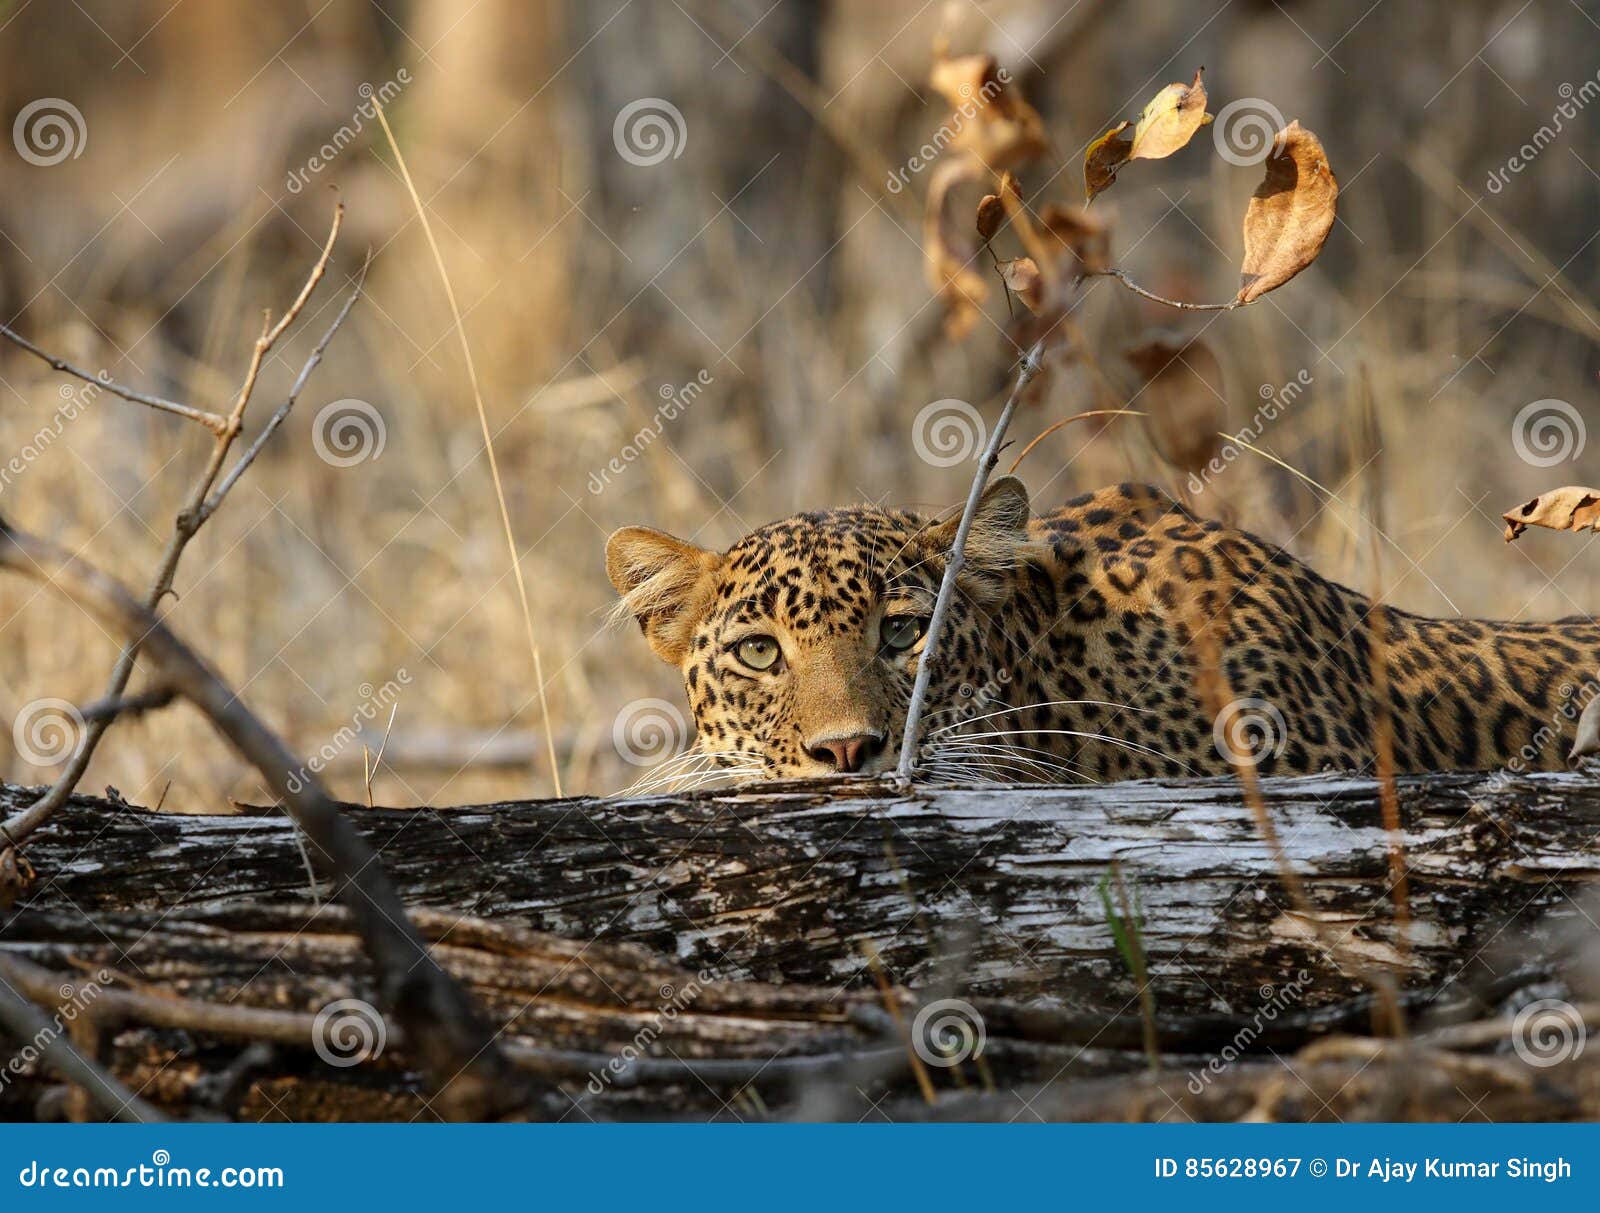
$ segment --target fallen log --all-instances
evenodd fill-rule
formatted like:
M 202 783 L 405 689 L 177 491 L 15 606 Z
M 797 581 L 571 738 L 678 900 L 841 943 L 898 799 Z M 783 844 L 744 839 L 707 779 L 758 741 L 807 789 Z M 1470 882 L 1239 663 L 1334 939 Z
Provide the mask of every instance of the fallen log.
M 1282 893 L 1273 857 L 1228 779 L 1090 787 L 916 788 L 904 793 L 866 781 L 764 786 L 674 798 L 538 801 L 438 810 L 343 809 L 374 846 L 407 903 L 523 925 L 572 940 L 636 941 L 684 966 L 738 979 L 830 985 L 870 983 L 862 945 L 874 945 L 897 983 L 924 989 L 952 983 L 973 994 L 1087 1010 L 1123 1010 L 1137 990 L 1114 946 L 1098 885 L 1114 861 L 1142 909 L 1141 935 L 1162 1010 L 1227 1012 L 1254 1008 L 1262 990 L 1309 968 L 1308 1003 L 1334 1001 L 1362 991 L 1356 968 L 1375 965 L 1413 987 L 1439 987 L 1514 915 L 1527 922 L 1600 873 L 1600 791 L 1581 775 L 1538 775 L 1513 779 L 1453 775 L 1402 779 L 1399 791 L 1412 920 L 1409 940 L 1397 932 L 1379 803 L 1372 782 L 1326 776 L 1263 782 L 1286 859 L 1305 880 L 1315 924 Z M 27 850 L 41 884 L 25 904 L 86 913 L 217 906 L 239 908 L 314 895 L 291 821 L 272 809 L 213 817 L 157 813 L 83 797 Z M 1337 942 L 1329 958 L 1313 928 Z
M 1163 1063 L 1182 1079 L 1231 1046 L 1245 1054 L 1294 1049 L 1331 1032 L 1368 1030 L 1372 972 L 1390 974 L 1412 1006 L 1441 1005 L 1446 1018 L 1484 1013 L 1470 966 L 1490 940 L 1514 938 L 1528 957 L 1580 915 L 1568 896 L 1599 875 L 1600 795 L 1582 776 L 1445 776 L 1402 779 L 1400 797 L 1412 923 L 1402 936 L 1388 888 L 1388 840 L 1372 783 L 1327 776 L 1263 782 L 1285 858 L 1304 879 L 1310 907 L 1294 907 L 1233 783 L 1223 780 L 1078 788 L 896 788 L 858 779 L 645 799 L 542 801 L 437 810 L 344 809 L 378 853 L 439 961 L 489 1012 L 513 1061 L 545 1084 L 551 1116 L 859 1114 L 881 1095 L 902 1109 L 965 1088 L 962 1115 L 1009 1117 L 1026 1091 L 1052 1116 L 1089 1115 L 1085 1084 L 1143 1068 L 1139 993 L 1109 925 L 1099 887 L 1113 861 L 1137 909 Z M 236 1116 L 369 1117 L 426 1115 L 421 1085 L 397 1028 L 385 1055 L 344 1071 L 315 1050 L 317 1012 L 343 999 L 373 999 L 372 977 L 341 910 L 319 905 L 289 818 L 270 808 L 215 816 L 150 813 L 116 801 L 80 797 L 28 845 L 38 882 L 0 920 L 0 960 L 24 966 L 43 1004 L 53 988 L 105 970 L 108 979 L 93 1034 L 113 1074 L 169 1109 Z M 918 1009 L 960 998 L 987 1036 L 984 1051 L 949 1069 L 919 1060 Z M 0 1088 L 0 1116 L 49 1110 L 49 1084 L 36 1075 Z M 1191 1101 L 1193 1115 L 1230 1114 L 1249 1083 L 1235 1073 Z M 1154 1115 L 1172 1105 L 1143 1079 L 1098 1103 Z M 30 792 L 4 787 L 0 801 L 25 804 Z

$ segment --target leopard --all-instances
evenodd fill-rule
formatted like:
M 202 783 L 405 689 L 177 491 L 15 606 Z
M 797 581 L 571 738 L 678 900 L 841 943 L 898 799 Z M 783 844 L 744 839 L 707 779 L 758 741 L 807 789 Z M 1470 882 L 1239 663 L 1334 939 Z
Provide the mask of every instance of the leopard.
M 678 758 L 680 774 L 765 780 L 903 773 L 902 734 L 945 570 L 956 563 L 952 593 L 929 665 L 926 707 L 904 755 L 916 777 L 957 782 L 1076 783 L 1236 774 L 1409 773 L 1462 770 L 1559 771 L 1584 709 L 1600 689 L 1600 622 L 1590 617 L 1538 622 L 1425 617 L 1396 608 L 1328 579 L 1278 545 L 1195 512 L 1152 484 L 1124 483 L 1083 494 L 1036 518 L 1022 480 L 1006 475 L 982 492 L 957 560 L 958 518 L 870 504 L 804 513 L 763 526 L 719 552 L 648 527 L 626 527 L 609 536 L 605 560 L 621 617 L 635 619 L 651 651 L 680 672 L 695 726 L 693 744 Z

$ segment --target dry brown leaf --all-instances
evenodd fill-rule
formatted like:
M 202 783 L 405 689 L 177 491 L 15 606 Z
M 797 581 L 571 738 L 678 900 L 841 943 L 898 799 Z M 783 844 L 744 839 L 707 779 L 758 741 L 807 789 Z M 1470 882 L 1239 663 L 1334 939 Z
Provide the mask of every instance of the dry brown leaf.
M 1336 215 L 1338 184 L 1317 137 L 1293 120 L 1276 136 L 1273 149 L 1265 163 L 1265 177 L 1252 196 L 1244 220 L 1244 254 L 1237 302 L 1248 303 L 1290 280 L 1315 260 L 1329 235 Z
M 1127 121 L 1121 121 L 1092 143 L 1085 154 L 1084 169 L 1086 201 L 1092 201 L 1094 197 L 1114 183 L 1117 170 L 1131 158 L 1132 140 L 1120 135 L 1131 123 Z
M 1005 219 L 1005 208 L 999 197 L 994 194 L 987 194 L 980 200 L 976 215 L 976 229 L 984 243 L 991 241 Z
M 1159 159 L 1169 156 L 1186 145 L 1200 128 L 1210 122 L 1212 116 L 1206 112 L 1207 97 L 1201 78 L 1204 69 L 1200 68 L 1189 84 L 1173 83 L 1166 86 L 1147 104 L 1136 125 L 1128 155 L 1128 159 Z
M 10 910 L 19 897 L 32 886 L 36 878 L 35 871 L 25 856 L 14 848 L 0 845 L 0 911 Z
M 1600 530 L 1600 490 L 1581 486 L 1565 486 L 1547 492 L 1502 515 L 1507 526 L 1503 535 L 1507 543 L 1517 539 L 1529 525 L 1563 531 Z
M 1020 297 L 1030 311 L 1039 314 L 1045 306 L 1044 281 L 1038 266 L 1031 257 L 1023 257 L 1000 262 L 998 268 L 1003 280 L 1010 291 Z
M 990 290 L 989 285 L 974 264 L 979 248 L 966 225 L 955 222 L 948 201 L 949 192 L 958 185 L 985 177 L 983 166 L 968 154 L 938 163 L 931 173 L 924 212 L 923 239 L 926 276 L 930 285 L 945 305 L 944 333 L 950 341 L 962 341 L 973 331 Z
M 1224 378 L 1219 360 L 1202 340 L 1180 336 L 1157 335 L 1124 353 L 1145 384 L 1134 405 L 1147 413 L 1146 430 L 1156 451 L 1171 465 L 1189 474 L 1198 474 L 1220 452 L 1220 432 L 1226 428 Z
M 952 57 L 936 55 L 929 82 L 951 105 L 958 119 L 948 124 L 956 129 L 949 147 L 974 154 L 994 172 L 1023 165 L 1050 150 L 1041 116 L 1002 77 L 996 60 L 990 55 L 981 54 Z

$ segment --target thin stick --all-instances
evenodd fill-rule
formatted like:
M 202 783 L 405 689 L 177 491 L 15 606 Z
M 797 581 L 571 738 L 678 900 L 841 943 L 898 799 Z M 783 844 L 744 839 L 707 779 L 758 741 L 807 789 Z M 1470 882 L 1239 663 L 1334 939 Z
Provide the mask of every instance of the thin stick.
M 209 461 L 190 493 L 186 506 L 176 518 L 172 534 L 142 603 L 153 612 L 172 588 L 182 553 L 237 479 L 234 475 L 207 501 L 229 449 L 237 436 L 265 354 L 299 314 L 324 273 L 340 231 L 344 207 L 337 203 L 326 242 L 299 295 L 275 327 L 267 322 L 255 344 L 246 376 L 228 417 L 219 431 Z M 113 718 L 89 720 L 83 740 L 60 777 L 36 802 L 4 822 L 0 830 L 12 847 L 17 847 L 67 801 L 89 765 L 100 740 Z M 115 663 L 104 698 L 112 701 L 122 696 L 132 675 L 142 638 L 134 635 Z M 296 385 L 296 390 L 321 354 L 321 345 Z
M 43 361 L 57 371 L 68 374 L 129 401 L 140 404 L 199 423 L 220 436 L 226 427 L 226 418 L 218 414 L 146 393 L 118 384 L 107 376 L 86 371 L 42 349 L 4 324 L 0 324 L 0 335 Z
M 965 546 L 988 478 L 996 465 L 1005 434 L 1023 391 L 1039 370 L 1044 342 L 1042 338 L 1024 356 L 1019 366 L 1016 381 L 991 434 L 975 475 L 959 524 L 928 627 L 927 636 L 908 707 L 896 776 L 906 783 L 911 779 L 920 724 L 950 602 L 954 596 L 957 578 L 964 564 Z
M 1042 431 L 1026 445 L 1008 469 L 1008 474 L 1014 474 L 1021 463 L 1032 450 L 1047 437 L 1071 422 L 1097 416 L 1129 415 L 1134 416 L 1148 416 L 1143 411 L 1128 409 L 1098 409 L 1082 412 L 1052 424 Z
M 390 734 L 398 708 L 398 701 L 391 707 L 391 715 L 387 723 L 385 732 L 378 753 L 371 763 L 365 774 L 365 788 L 368 808 L 373 808 L 372 783 L 372 777 L 377 771 L 383 759 L 389 740 Z M 364 764 L 367 752 L 363 746 Z
M 1244 305 L 1236 299 L 1220 303 L 1195 303 L 1175 300 L 1158 295 L 1137 284 L 1121 269 L 1113 267 L 1091 273 L 1085 276 L 1102 276 L 1114 278 L 1136 294 L 1155 302 L 1181 310 L 1196 311 L 1222 311 L 1233 310 Z
M 563 797 L 560 771 L 555 750 L 540 650 L 535 637 L 528 594 L 493 443 L 492 435 L 461 313 L 427 214 L 381 104 L 374 97 L 373 104 L 415 208 L 443 284 L 466 365 L 484 442 L 516 584 L 528 642 L 531 650 L 553 787 L 557 798 Z
M 912 1068 L 920 1092 L 926 1104 L 933 1107 L 937 1104 L 937 1094 L 926 1068 L 917 1052 L 912 1034 L 898 1006 L 887 974 L 875 945 L 870 941 L 864 941 L 861 946 L 879 990 L 883 1004 L 901 1034 L 907 1058 Z
M 78 713 L 84 721 L 103 719 L 108 720 L 120 717 L 135 717 L 166 706 L 172 702 L 176 693 L 172 688 L 162 686 L 136 695 L 98 700 L 83 707 Z
M 262 430 L 242 454 L 198 512 L 197 522 L 202 525 L 215 511 L 238 480 L 257 458 L 267 442 L 288 417 L 311 374 L 320 363 L 329 345 L 362 293 L 371 258 L 370 249 L 351 293 L 299 372 L 286 398 L 274 412 Z
M 46 1017 L 24 993 L 14 968 L 19 962 L 0 954 L 0 1020 L 18 1040 L 31 1043 L 60 1075 L 79 1087 L 115 1121 L 135 1123 L 165 1122 L 167 1117 L 78 1050 L 54 1022 Z M 58 992 L 52 983 L 49 996 L 54 997 Z

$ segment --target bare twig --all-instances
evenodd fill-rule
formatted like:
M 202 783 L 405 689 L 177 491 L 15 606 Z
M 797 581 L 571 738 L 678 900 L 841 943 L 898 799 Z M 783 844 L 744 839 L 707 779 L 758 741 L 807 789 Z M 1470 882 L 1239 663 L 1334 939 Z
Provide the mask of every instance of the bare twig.
M 177 516 L 172 533 L 144 599 L 144 606 L 153 612 L 171 590 L 183 552 L 259 448 L 259 443 L 250 449 L 226 481 L 212 493 L 229 450 L 237 436 L 264 357 L 300 313 L 326 269 L 342 224 L 343 204 L 336 205 L 327 240 L 300 293 L 275 326 L 268 319 L 253 348 L 246 376 L 230 411 L 215 431 L 216 440 L 206 467 L 190 492 L 185 508 Z M 89 720 L 82 742 L 55 783 L 32 805 L 4 822 L 0 830 L 13 847 L 19 845 L 65 803 L 83 775 L 115 715 Z M 104 699 L 119 700 L 130 681 L 142 638 L 135 633 L 115 664 Z M 297 379 L 289 405 L 348 310 L 348 303 Z M 83 373 L 64 366 L 74 375 Z
M 1154 302 L 1178 309 L 1192 311 L 1222 311 L 1233 310 L 1243 305 L 1237 299 L 1219 303 L 1195 303 L 1170 299 L 1154 293 L 1136 283 L 1121 269 L 1112 267 L 1103 270 L 1095 271 L 1087 276 L 1102 276 L 1114 278 L 1135 293 Z
M 384 1003 L 417 1047 L 419 1063 L 440 1093 L 443 1109 L 466 1119 L 479 1119 L 525 1105 L 527 1096 L 469 994 L 439 966 L 412 921 L 372 847 L 352 826 L 314 777 L 223 681 L 152 613 L 114 580 L 52 544 L 0 523 L 0 566 L 47 583 L 115 629 L 139 640 L 146 658 L 166 684 L 199 709 L 245 760 L 256 768 L 303 833 L 321 869 L 333 880 L 335 896 L 344 904 L 377 971 Z
M 22 962 L 0 955 L 0 1020 L 18 1040 L 30 1042 L 62 1077 L 78 1086 L 114 1120 L 135 1123 L 164 1122 L 167 1118 L 75 1047 L 60 1027 L 45 1016 L 30 998 L 46 1001 L 60 997 L 56 979 L 52 975 L 48 990 L 32 991 L 19 972 Z
M 486 411 L 462 316 L 432 226 L 381 104 L 374 98 L 373 104 L 412 201 L 441 279 L 454 322 L 473 394 L 514 577 L 534 667 L 534 674 L 547 746 L 547 756 L 555 795 L 559 799 L 563 794 L 560 770 L 555 750 L 540 649 L 536 640 L 529 599 Z
M 251 444 L 242 454 L 198 512 L 197 525 L 203 524 L 216 510 L 236 482 L 255 460 L 267 442 L 288 417 L 312 372 L 320 363 L 328 346 L 362 293 L 370 262 L 370 251 L 358 275 L 351 293 L 331 324 L 302 367 L 286 397 Z
M 986 483 L 997 462 L 1007 429 L 1024 390 L 1040 369 L 1044 343 L 1042 338 L 1024 356 L 1019 366 L 1015 383 L 991 434 L 975 475 L 956 533 L 929 623 L 924 647 L 908 706 L 897 770 L 900 780 L 909 781 L 912 775 L 919 729 L 946 616 L 955 591 L 957 578 L 964 564 L 965 547 Z
M 166 706 L 172 702 L 176 694 L 173 688 L 162 686 L 135 695 L 101 699 L 85 706 L 78 712 L 84 721 L 102 720 L 109 721 L 119 717 L 134 717 Z
M 1081 412 L 1054 423 L 1047 427 L 1028 443 L 1008 468 L 1008 474 L 1014 474 L 1022 462 L 1031 451 L 1048 436 L 1074 421 L 1100 416 L 1111 416 L 1124 415 L 1144 417 L 1148 415 L 1142 411 L 1129 409 L 1098 409 Z
M 0 324 L 0 335 L 43 361 L 56 370 L 68 374 L 129 401 L 137 403 L 199 423 L 219 436 L 226 429 L 226 419 L 218 414 L 129 388 L 117 383 L 104 374 L 91 373 L 45 351 L 4 324 Z

